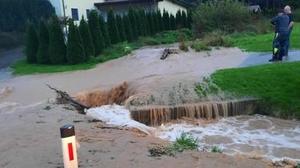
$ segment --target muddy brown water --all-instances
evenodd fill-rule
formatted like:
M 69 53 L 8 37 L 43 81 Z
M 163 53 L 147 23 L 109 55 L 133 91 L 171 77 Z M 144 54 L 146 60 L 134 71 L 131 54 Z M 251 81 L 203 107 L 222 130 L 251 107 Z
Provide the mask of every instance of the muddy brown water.
M 185 117 L 192 119 L 208 119 L 206 120 L 218 119 L 222 117 L 226 117 L 253 113 L 257 110 L 258 106 L 258 100 L 252 99 L 246 100 L 238 100 L 226 101 L 212 102 L 214 101 L 208 102 L 203 102 L 192 104 L 184 104 L 172 106 L 152 106 L 140 107 L 134 108 L 130 110 L 132 118 L 137 121 L 138 121 L 147 125 L 156 126 L 176 120 L 181 119 Z

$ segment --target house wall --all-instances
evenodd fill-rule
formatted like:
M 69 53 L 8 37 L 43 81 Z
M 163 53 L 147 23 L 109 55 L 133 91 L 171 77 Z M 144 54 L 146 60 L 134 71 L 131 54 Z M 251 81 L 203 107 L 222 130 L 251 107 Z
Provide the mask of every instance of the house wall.
M 175 17 L 178 10 L 179 10 L 187 12 L 187 9 L 184 7 L 171 2 L 172 1 L 164 0 L 159 2 L 158 3 L 158 9 L 161 11 L 166 10 L 168 13 L 174 15 Z
M 71 9 L 74 8 L 78 9 L 79 20 L 82 17 L 80 16 L 84 16 L 84 18 L 87 18 L 87 10 L 96 9 L 93 3 L 104 2 L 104 0 L 64 0 L 65 7 L 65 13 L 67 17 L 72 18 L 72 14 Z M 50 1 L 55 8 L 56 9 L 56 13 L 57 15 L 62 17 L 63 15 L 63 11 L 62 2 L 63 0 L 50 0 Z
M 81 16 L 84 16 L 84 18 L 87 18 L 87 10 L 95 9 L 97 8 L 93 5 L 96 3 L 100 3 L 106 1 L 104 0 L 49 0 L 55 8 L 56 12 L 56 14 L 60 17 L 64 16 L 62 1 L 64 1 L 65 9 L 65 15 L 70 18 L 72 18 L 72 14 L 71 9 L 74 8 L 78 9 L 78 16 L 80 21 Z M 167 0 L 159 1 L 157 6 L 153 6 L 147 7 L 147 4 L 138 4 L 145 9 L 156 9 L 156 8 L 162 11 L 165 9 L 166 11 L 175 16 L 178 10 L 186 11 L 186 8 L 183 7 L 171 2 Z M 128 8 L 126 5 L 126 7 L 121 5 L 122 6 L 118 5 L 114 6 L 114 8 L 116 11 L 116 13 L 123 13 L 124 11 L 123 7 Z M 102 13 L 105 17 L 108 8 L 102 9 L 100 9 L 100 13 Z

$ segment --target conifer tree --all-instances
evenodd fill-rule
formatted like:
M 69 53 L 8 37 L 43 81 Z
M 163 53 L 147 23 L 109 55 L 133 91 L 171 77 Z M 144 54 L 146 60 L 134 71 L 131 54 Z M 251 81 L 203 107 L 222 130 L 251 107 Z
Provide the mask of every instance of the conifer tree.
M 137 12 L 139 13 L 138 15 L 139 25 L 140 23 L 141 34 L 142 36 L 146 36 L 147 34 L 147 27 L 146 29 L 147 24 L 146 26 L 147 23 L 145 15 L 145 11 L 141 9 Z
M 25 54 L 26 52 L 27 62 L 30 63 L 36 63 L 36 57 L 39 44 L 37 33 L 33 24 L 32 23 L 28 23 L 26 33 Z
M 179 9 L 176 14 L 176 28 L 182 28 L 183 27 L 182 22 L 182 17 L 181 12 Z
M 89 27 L 87 23 L 84 19 L 83 16 L 80 22 L 79 29 L 79 30 L 82 41 L 82 44 L 84 48 L 86 58 L 84 59 L 86 60 L 90 59 L 88 58 L 95 55 L 95 50 L 94 45 L 92 41 L 92 37 L 90 32 Z
M 162 18 L 162 15 L 159 9 L 158 11 L 157 9 L 156 14 L 158 25 L 158 31 L 160 32 L 164 30 L 164 26 Z
M 70 21 L 69 24 L 69 29 L 67 47 L 67 62 L 70 64 L 76 64 L 81 63 L 86 61 L 86 58 L 84 48 L 82 44 L 82 41 L 79 32 L 78 27 L 74 25 L 73 21 Z
M 119 32 L 120 41 L 122 41 L 120 42 L 126 41 L 126 37 L 124 25 L 122 17 L 120 15 L 116 15 L 116 21 Z
M 183 27 L 187 28 L 188 27 L 187 16 L 186 12 L 184 11 L 182 11 L 182 23 Z
M 163 16 L 164 30 L 169 30 L 170 28 L 169 29 L 170 21 L 169 23 L 170 18 L 169 20 L 169 15 L 167 11 L 165 10 L 164 9 Z
M 129 18 L 128 15 L 124 15 L 123 18 L 124 29 L 126 36 L 127 41 L 130 42 L 134 40 L 133 34 L 132 31 L 132 26 Z
M 94 10 L 90 12 L 88 16 L 88 23 L 90 31 L 92 36 L 93 42 L 95 49 L 95 56 L 99 55 L 102 51 L 104 48 L 104 41 L 103 34 L 102 34 L 99 22 L 99 18 L 98 13 Z
M 154 26 L 152 16 L 150 12 L 149 12 L 146 14 L 149 28 L 149 34 L 152 35 L 155 33 L 154 30 Z
M 48 54 L 49 42 L 49 33 L 48 28 L 44 20 L 41 20 L 39 26 L 39 31 L 38 35 L 39 39 L 39 45 L 37 53 L 37 63 L 42 64 L 48 64 L 50 63 L 49 52 Z
M 107 21 L 109 33 L 112 44 L 116 44 L 116 43 L 120 42 L 119 32 L 118 29 L 115 16 L 113 10 L 110 10 L 108 13 L 107 17 Z
M 175 30 L 176 28 L 176 22 L 175 18 L 171 13 L 170 18 L 170 28 L 171 30 Z
M 102 34 L 103 34 L 104 42 L 104 47 L 106 47 L 106 48 L 110 46 L 111 45 L 111 41 L 108 30 L 107 24 L 104 20 L 103 16 L 101 15 L 99 15 L 99 22 Z
M 159 25 L 158 20 L 156 16 L 156 13 L 155 12 L 151 12 L 151 16 L 153 25 L 153 32 L 155 33 L 159 32 L 158 23 Z
M 187 16 L 188 28 L 191 29 L 192 27 L 192 14 L 191 10 L 188 10 Z
M 128 12 L 128 16 L 131 24 L 131 30 L 132 28 L 131 32 L 132 30 L 133 39 L 136 40 L 138 36 L 138 32 L 137 28 L 138 29 L 137 25 L 137 21 L 136 16 L 134 12 L 134 9 L 130 8 Z
M 62 29 L 58 18 L 56 17 L 58 16 L 53 16 L 50 21 L 49 28 L 49 54 L 50 62 L 53 64 L 64 64 L 66 60 L 66 47 L 64 38 L 64 34 Z

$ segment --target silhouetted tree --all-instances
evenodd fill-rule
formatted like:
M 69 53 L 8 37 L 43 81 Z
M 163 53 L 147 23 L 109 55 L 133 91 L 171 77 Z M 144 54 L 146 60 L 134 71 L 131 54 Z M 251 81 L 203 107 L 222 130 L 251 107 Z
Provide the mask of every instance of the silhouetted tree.
M 37 63 L 42 64 L 48 64 L 50 63 L 49 52 L 48 54 L 49 44 L 49 33 L 48 28 L 44 20 L 42 20 L 39 25 L 39 37 L 39 45 L 37 55 Z
M 53 16 L 50 21 L 49 24 L 49 57 L 52 64 L 61 64 L 65 63 L 66 57 L 65 59 L 66 53 L 66 48 L 64 40 L 64 35 L 58 18 L 56 17 L 58 16 Z
M 25 53 L 27 58 L 27 62 L 30 63 L 36 63 L 36 57 L 39 44 L 37 33 L 33 24 L 32 23 L 28 23 L 27 29 L 26 32 L 26 38 L 25 49 Z
M 99 22 L 99 18 L 98 13 L 94 10 L 90 12 L 88 16 L 88 23 L 90 31 L 92 36 L 93 42 L 95 49 L 95 56 L 99 55 L 102 51 L 104 47 L 104 41 L 103 34 L 102 34 Z
M 95 50 L 91 35 L 88 24 L 84 19 L 83 16 L 80 22 L 79 29 L 80 35 L 82 39 L 82 44 L 84 48 L 86 58 L 84 59 L 87 60 L 88 60 L 90 56 L 94 56 L 95 54 Z
M 86 58 L 84 48 L 82 44 L 82 41 L 79 32 L 78 27 L 74 25 L 73 21 L 70 21 L 69 24 L 69 29 L 67 47 L 67 62 L 70 64 L 76 64 L 81 63 L 86 61 Z

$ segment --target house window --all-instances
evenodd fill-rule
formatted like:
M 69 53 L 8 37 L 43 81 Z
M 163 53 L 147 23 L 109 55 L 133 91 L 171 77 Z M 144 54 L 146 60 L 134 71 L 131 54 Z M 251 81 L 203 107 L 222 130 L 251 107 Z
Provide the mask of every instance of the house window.
M 78 21 L 79 19 L 78 9 L 76 8 L 72 8 L 71 10 L 72 14 L 72 18 L 74 21 Z

